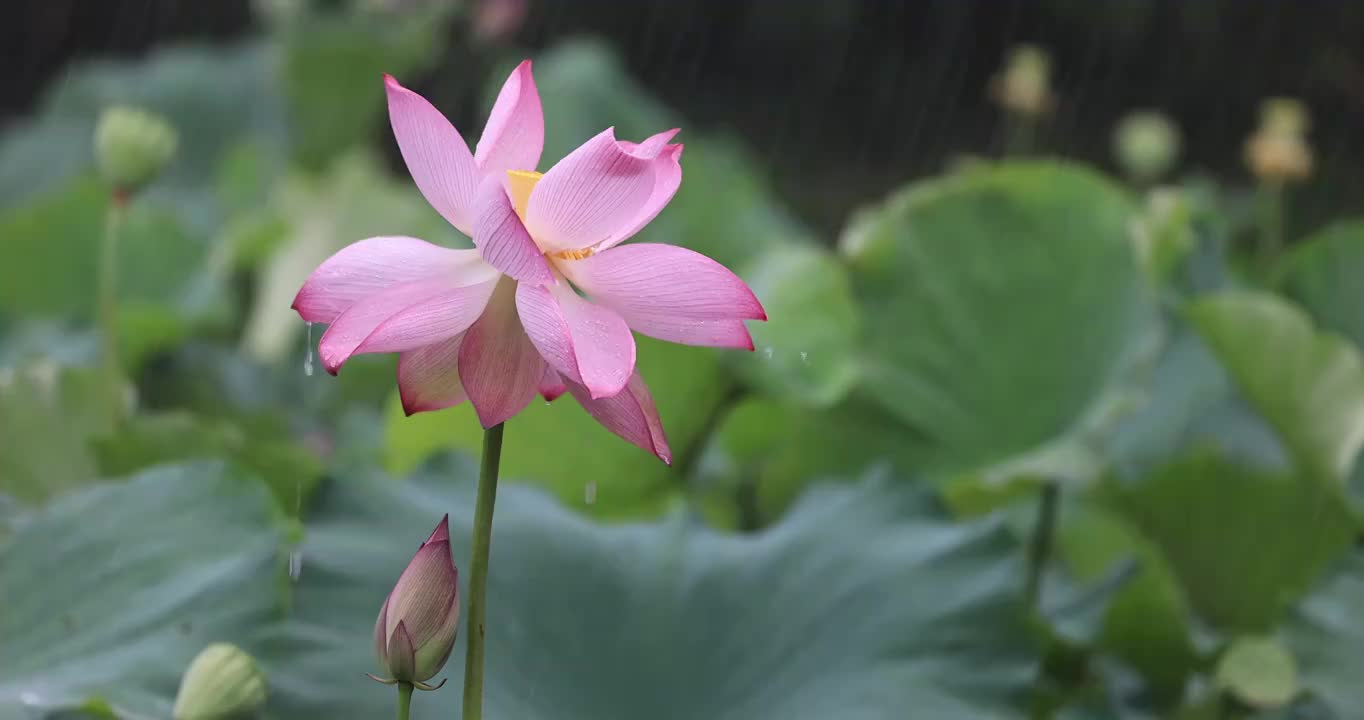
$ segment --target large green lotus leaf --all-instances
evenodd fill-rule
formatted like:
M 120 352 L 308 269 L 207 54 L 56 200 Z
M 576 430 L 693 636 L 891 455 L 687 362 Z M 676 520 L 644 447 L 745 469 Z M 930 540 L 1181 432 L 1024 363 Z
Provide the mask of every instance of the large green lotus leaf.
M 855 270 L 854 281 L 863 305 L 867 352 L 861 386 L 863 394 L 927 436 L 936 448 L 936 464 L 950 470 L 991 465 L 1031 451 L 1084 426 L 1097 408 L 1103 407 L 1140 350 L 1145 349 L 1152 314 L 1147 287 L 1127 233 L 1135 208 L 1130 198 L 1112 182 L 1081 168 L 1056 163 L 1020 163 L 994 166 L 916 185 L 891 197 L 876 215 L 865 214 L 843 245 Z
M 30 363 L 19 367 L 0 370 L 0 493 L 27 503 L 35 503 L 98 478 L 98 470 L 91 443 L 91 437 L 108 429 L 108 404 L 101 374 L 90 368 L 64 368 L 49 361 Z
M 807 406 L 826 407 L 839 402 L 856 383 L 860 312 L 853 299 L 846 269 L 830 253 L 814 246 L 801 244 L 772 249 L 750 261 L 743 274 L 766 310 L 768 321 L 748 323 L 756 351 L 752 353 L 735 353 L 730 356 L 747 383 L 773 396 Z
M 755 396 L 742 400 L 727 412 L 708 439 L 693 485 L 710 519 L 724 526 L 759 526 L 775 520 L 813 483 L 831 479 L 857 477 L 872 466 L 888 463 L 898 474 L 909 476 L 914 472 L 923 453 L 921 439 L 877 407 L 850 400 L 828 409 L 812 411 L 796 403 Z M 752 491 L 751 501 L 744 493 Z
M 1199 615 L 1223 631 L 1257 632 L 1272 628 L 1292 603 L 1309 591 L 1324 569 L 1344 552 L 1359 528 L 1339 487 L 1322 483 L 1308 483 L 1289 474 L 1249 469 L 1214 452 L 1197 452 L 1179 458 L 1139 484 L 1113 489 L 1112 506 L 1161 549 Z
M 1351 339 L 1357 346 L 1364 347 L 1364 221 L 1356 220 L 1333 225 L 1295 244 L 1282 260 L 1278 269 L 1278 284 L 1286 294 L 1306 308 L 1320 327 Z
M 241 642 L 256 628 L 279 617 L 281 608 L 279 545 L 275 508 L 263 485 L 213 464 L 160 467 L 126 481 L 96 486 L 60 499 L 47 508 L 23 517 L 0 547 L 0 595 L 5 599 L 0 625 L 0 719 L 20 720 L 61 708 L 75 708 L 93 696 L 101 698 L 121 719 L 150 720 L 169 717 L 170 704 L 187 663 L 207 644 L 224 639 Z
M 1357 350 L 1341 337 L 1317 331 L 1303 310 L 1270 294 L 1250 291 L 1230 291 L 1199 299 L 1187 307 L 1187 315 L 1234 381 L 1245 398 L 1273 428 L 1304 475 L 1342 482 L 1348 477 L 1357 454 L 1364 441 L 1364 365 Z
M 541 485 L 553 491 L 564 504 L 598 516 L 617 517 L 656 514 L 683 488 L 682 481 L 711 416 L 728 392 L 714 351 L 676 345 L 641 337 L 637 339 L 637 365 L 658 407 L 673 455 L 673 467 L 666 466 L 655 456 L 615 436 L 595 421 L 568 394 L 550 404 L 537 399 L 507 424 L 502 462 L 502 476 Z M 476 455 L 481 451 L 483 431 L 469 403 L 450 409 L 405 416 L 395 389 L 389 403 L 386 427 L 386 467 L 400 474 L 410 471 L 439 449 L 461 449 Z
M 112 104 L 132 104 L 164 114 L 179 131 L 176 159 L 150 191 L 153 196 L 171 200 L 204 228 L 211 227 L 218 210 L 210 187 L 220 158 L 236 142 L 248 136 L 277 150 L 284 146 L 283 112 L 275 82 L 271 49 L 260 42 L 222 47 L 190 46 L 161 49 L 143 59 L 127 61 L 95 60 L 76 65 L 43 97 L 34 118 L 0 137 L 0 208 L 18 206 L 37 193 L 58 187 L 93 164 L 93 131 L 101 110 Z
M 1301 602 L 1283 627 L 1283 636 L 1296 657 L 1302 686 L 1308 697 L 1301 702 L 1305 705 L 1320 705 L 1330 711 L 1296 716 L 1342 720 L 1357 717 L 1360 708 L 1364 706 L 1364 684 L 1359 683 L 1364 671 L 1364 582 L 1364 560 L 1356 553 L 1315 592 Z
M 182 411 L 140 415 L 127 419 L 113 434 L 95 440 L 95 448 L 102 476 L 122 476 L 147 467 L 175 461 L 226 458 L 265 481 L 282 510 L 293 516 L 299 515 L 303 504 L 321 480 L 322 469 L 320 461 L 311 451 L 273 433 L 267 433 L 224 420 L 203 418 Z
M 776 526 L 756 535 L 729 536 L 674 516 L 657 524 L 595 526 L 535 490 L 512 485 L 500 489 L 493 535 L 488 617 L 485 716 L 491 719 L 651 718 L 774 719 L 1012 718 L 1037 666 L 1023 628 L 1019 588 L 1022 572 L 1017 545 L 998 521 L 950 524 L 926 494 L 877 476 L 854 485 L 812 491 Z M 448 511 L 456 564 L 465 570 L 475 486 L 473 463 L 460 461 L 408 482 L 356 477 L 332 484 L 310 522 L 294 601 L 295 621 L 269 658 L 275 712 L 282 718 L 383 717 L 392 712 L 395 692 L 359 676 L 374 667 L 370 629 L 384 597 L 426 532 Z M 449 717 L 459 705 L 465 637 L 464 631 L 440 677 L 452 678 L 446 689 L 414 699 L 414 719 Z
M 1157 699 L 1169 703 L 1181 696 L 1187 676 L 1194 670 L 1197 659 L 1189 634 L 1190 613 L 1187 601 L 1175 575 L 1159 549 L 1127 521 L 1104 508 L 1088 501 L 1067 503 L 1062 510 L 1057 542 L 1059 555 L 1070 576 L 1088 584 L 1102 578 L 1118 564 L 1129 561 L 1136 562 L 1136 573 L 1108 601 L 1097 636 L 1090 639 L 1097 651 L 1115 656 L 1141 674 Z

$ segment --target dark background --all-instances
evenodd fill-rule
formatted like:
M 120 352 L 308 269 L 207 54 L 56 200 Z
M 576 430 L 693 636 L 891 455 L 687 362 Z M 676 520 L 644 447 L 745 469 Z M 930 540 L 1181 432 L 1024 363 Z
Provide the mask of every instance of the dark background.
M 1157 107 L 1175 118 L 1185 134 L 1185 170 L 1210 172 L 1231 181 L 1245 178 L 1240 149 L 1264 97 L 1280 93 L 1300 97 L 1311 107 L 1319 171 L 1307 187 L 1296 193 L 1290 227 L 1306 230 L 1333 216 L 1359 212 L 1364 178 L 1364 2 L 1220 0 L 922 0 L 899 2 L 825 0 L 531 0 L 527 21 L 511 42 L 532 51 L 571 34 L 590 33 L 611 39 L 639 80 L 699 126 L 734 128 L 770 164 L 774 181 L 805 217 L 827 232 L 840 226 L 849 209 L 912 177 L 937 171 L 956 154 L 997 152 L 1002 144 L 1000 114 L 984 91 L 1010 45 L 1033 42 L 1051 51 L 1059 105 L 1043 135 L 1043 149 L 1109 166 L 1109 132 L 1123 113 L 1138 107 Z M 254 21 L 248 0 L 23 0 L 9 3 L 0 42 L 5 51 L 6 81 L 0 89 L 0 120 L 25 112 L 68 63 L 87 56 L 134 56 L 170 38 L 232 38 L 249 33 Z M 437 72 L 453 73 L 470 60 L 456 41 Z M 469 88 L 469 121 L 477 123 L 479 97 Z M 462 22 L 449 29 L 457 37 L 468 33 Z

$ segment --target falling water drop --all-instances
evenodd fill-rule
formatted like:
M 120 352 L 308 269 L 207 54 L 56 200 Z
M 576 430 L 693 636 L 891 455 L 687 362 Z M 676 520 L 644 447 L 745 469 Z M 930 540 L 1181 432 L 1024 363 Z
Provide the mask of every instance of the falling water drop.
M 773 349 L 771 346 L 767 346 L 764 351 L 766 359 L 770 360 L 773 356 Z
M 800 351 L 800 357 L 803 364 L 808 364 L 808 352 L 804 351 Z
M 297 582 L 301 574 L 302 558 L 302 552 L 300 548 L 295 547 L 290 551 L 288 559 L 288 573 L 291 581 Z
M 594 504 L 596 500 L 597 486 L 595 481 L 589 481 L 584 488 L 584 497 L 586 504 Z
M 305 376 L 312 376 L 314 367 L 313 325 L 311 322 L 306 323 L 307 331 L 307 340 L 305 360 L 303 367 Z

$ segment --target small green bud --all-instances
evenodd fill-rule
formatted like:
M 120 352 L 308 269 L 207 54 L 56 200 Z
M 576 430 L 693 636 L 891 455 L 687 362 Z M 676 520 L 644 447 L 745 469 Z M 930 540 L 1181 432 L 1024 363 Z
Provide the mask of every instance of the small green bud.
M 1122 169 L 1135 180 L 1142 182 L 1150 182 L 1158 179 L 1171 169 L 1177 159 L 1181 149 L 1181 138 L 1178 128 L 1162 114 L 1149 111 L 1131 113 L 1119 123 L 1115 130 L 1113 141 L 1115 154 Z
M 160 116 L 135 108 L 116 106 L 105 110 L 99 120 L 95 133 L 95 150 L 98 167 L 105 180 L 117 190 L 123 192 L 134 192 L 155 178 L 173 158 L 178 144 L 178 137 L 174 128 Z
M 173 720 L 224 720 L 253 717 L 266 702 L 265 678 L 252 657 L 234 645 L 226 643 L 215 643 L 204 649 L 191 663 L 183 677 L 173 710 Z
M 1263 101 L 1260 110 L 1261 130 L 1274 134 L 1304 136 L 1309 129 L 1310 117 L 1306 106 L 1295 98 L 1275 97 Z

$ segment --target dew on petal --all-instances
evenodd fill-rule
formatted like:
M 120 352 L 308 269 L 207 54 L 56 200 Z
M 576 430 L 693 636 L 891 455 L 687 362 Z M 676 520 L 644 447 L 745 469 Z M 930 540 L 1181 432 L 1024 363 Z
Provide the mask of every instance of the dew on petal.
M 313 342 L 313 322 L 306 323 L 307 331 L 307 339 L 305 359 L 303 367 L 305 376 L 312 376 L 314 371 L 314 354 L 315 350 Z

